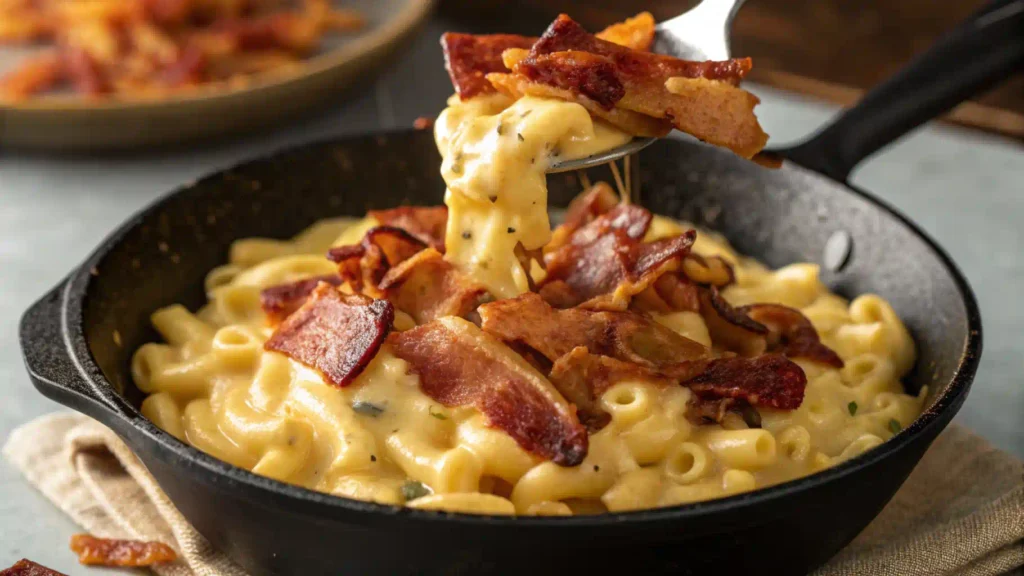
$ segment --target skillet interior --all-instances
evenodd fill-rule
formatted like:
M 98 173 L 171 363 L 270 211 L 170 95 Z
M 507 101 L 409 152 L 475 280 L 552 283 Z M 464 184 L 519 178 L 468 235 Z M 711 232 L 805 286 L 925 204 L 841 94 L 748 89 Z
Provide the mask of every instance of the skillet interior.
M 679 141 L 657 143 L 642 159 L 644 205 L 658 213 L 684 218 L 725 234 L 740 252 L 756 256 L 773 267 L 796 261 L 820 262 L 825 241 L 839 228 L 853 237 L 853 253 L 841 273 L 823 273 L 826 283 L 846 296 L 873 291 L 890 300 L 918 342 L 920 360 L 907 385 L 912 391 L 928 383 L 933 414 L 873 454 L 842 467 L 849 474 L 824 483 L 822 475 L 792 483 L 774 493 L 788 498 L 761 498 L 771 490 L 709 504 L 562 523 L 543 521 L 490 522 L 491 531 L 461 534 L 468 540 L 447 555 L 437 553 L 444 545 L 425 532 L 434 520 L 409 514 L 402 525 L 390 523 L 380 514 L 350 520 L 406 531 L 419 544 L 406 546 L 407 558 L 358 558 L 350 552 L 379 548 L 364 529 L 344 553 L 288 554 L 289 538 L 249 533 L 279 506 L 292 506 L 279 526 L 288 526 L 299 546 L 309 544 L 322 527 L 286 496 L 250 502 L 252 509 L 216 510 L 217 495 L 199 494 L 212 485 L 231 488 L 231 479 L 182 469 L 193 453 L 166 435 L 151 436 L 108 422 L 123 434 L 185 514 L 210 539 L 259 574 L 344 566 L 377 573 L 483 571 L 509 571 L 513 549 L 494 541 L 556 537 L 557 551 L 540 548 L 527 560 L 535 569 L 539 557 L 562 554 L 578 569 L 580 558 L 567 555 L 576 547 L 593 547 L 596 538 L 642 538 L 655 551 L 703 551 L 702 562 L 687 564 L 661 553 L 650 555 L 651 568 L 688 571 L 702 566 L 755 565 L 807 569 L 825 560 L 846 543 L 879 511 L 962 401 L 975 365 L 978 342 L 969 332 L 979 321 L 968 287 L 942 255 L 897 216 L 836 183 L 793 166 L 772 172 L 711 148 Z M 156 339 L 147 318 L 155 308 L 178 301 L 195 308 L 203 301 L 202 280 L 207 271 L 225 260 L 230 241 L 245 236 L 289 237 L 317 219 L 408 203 L 437 204 L 442 196 L 439 159 L 430 134 L 407 132 L 312 145 L 216 174 L 176 193 L 129 222 L 105 242 L 72 281 L 68 307 L 72 333 L 80 325 L 87 346 L 101 373 L 135 407 L 140 399 L 128 376 L 129 355 L 142 343 Z M 580 188 L 574 175 L 551 177 L 551 204 L 564 206 Z M 729 539 L 700 540 L 724 531 L 733 533 Z M 827 518 L 812 511 L 828 505 Z M 780 534 L 796 534 L 787 546 Z M 591 558 L 607 568 L 607 557 Z M 366 511 L 367 507 L 349 504 L 347 509 Z M 681 548 L 678 539 L 689 539 L 689 548 Z M 720 510 L 713 520 L 701 513 Z M 521 532 L 527 524 L 537 532 Z

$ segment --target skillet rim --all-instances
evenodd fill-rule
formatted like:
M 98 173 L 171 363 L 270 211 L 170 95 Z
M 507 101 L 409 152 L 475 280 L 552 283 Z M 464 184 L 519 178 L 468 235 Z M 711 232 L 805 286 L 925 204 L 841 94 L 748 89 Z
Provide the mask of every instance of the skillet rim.
M 381 139 L 414 138 L 426 131 L 407 129 L 331 137 L 280 148 L 255 158 L 243 160 L 175 188 L 133 214 L 105 238 L 57 288 L 61 291 L 60 314 L 62 342 L 76 370 L 102 402 L 106 418 L 119 420 L 181 460 L 188 462 L 223 482 L 240 484 L 261 494 L 238 494 L 260 505 L 276 507 L 278 502 L 291 501 L 293 513 L 343 521 L 345 513 L 356 513 L 365 518 L 381 520 L 391 517 L 424 522 L 454 522 L 466 525 L 550 528 L 576 526 L 597 527 L 662 521 L 722 514 L 755 504 L 776 503 L 793 494 L 856 473 L 900 451 L 935 427 L 944 428 L 962 405 L 974 379 L 982 352 L 982 322 L 975 295 L 959 268 L 933 238 L 889 203 L 851 184 L 839 182 L 787 160 L 782 169 L 825 180 L 875 206 L 896 219 L 932 251 L 952 279 L 966 310 L 967 336 L 954 373 L 945 392 L 908 426 L 878 447 L 831 468 L 793 480 L 728 497 L 676 506 L 604 514 L 566 517 L 481 515 L 417 509 L 374 503 L 316 491 L 264 477 L 215 458 L 159 429 L 121 396 L 96 364 L 85 336 L 83 312 L 93 277 L 91 271 L 146 217 L 159 212 L 176 197 L 204 182 L 223 178 L 224 174 L 302 151 L 365 140 L 381 147 Z M 669 140 L 681 149 L 707 146 L 673 139 Z M 710 153 L 728 154 L 716 149 Z

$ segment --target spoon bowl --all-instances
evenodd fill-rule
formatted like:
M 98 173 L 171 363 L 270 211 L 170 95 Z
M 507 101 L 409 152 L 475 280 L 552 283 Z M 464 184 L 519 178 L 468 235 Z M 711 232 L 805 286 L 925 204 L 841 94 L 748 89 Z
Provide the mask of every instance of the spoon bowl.
M 733 18 L 744 0 L 703 0 L 700 4 L 684 14 L 657 24 L 654 51 L 682 59 L 697 61 L 716 60 L 725 60 L 729 58 L 729 39 L 728 32 Z M 636 153 L 653 143 L 657 138 L 635 138 L 625 144 L 588 157 L 553 162 L 546 173 L 557 173 L 575 170 L 584 170 L 615 161 Z

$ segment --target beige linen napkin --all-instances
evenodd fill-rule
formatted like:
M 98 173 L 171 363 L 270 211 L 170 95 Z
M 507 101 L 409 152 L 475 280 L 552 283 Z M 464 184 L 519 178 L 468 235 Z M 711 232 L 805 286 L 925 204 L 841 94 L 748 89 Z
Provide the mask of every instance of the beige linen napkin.
M 893 500 L 856 540 L 813 576 L 879 575 L 884 576 L 943 575 L 985 576 L 1015 572 L 1024 566 L 1024 462 L 991 447 L 985 441 L 962 428 L 953 425 L 939 437 Z M 214 549 L 192 528 L 158 487 L 154 479 L 112 431 L 82 415 L 59 413 L 39 418 L 13 431 L 2 452 L 40 490 L 87 531 L 98 536 L 163 541 L 178 549 L 181 559 L 176 564 L 153 568 L 160 576 L 244 576 L 246 572 Z

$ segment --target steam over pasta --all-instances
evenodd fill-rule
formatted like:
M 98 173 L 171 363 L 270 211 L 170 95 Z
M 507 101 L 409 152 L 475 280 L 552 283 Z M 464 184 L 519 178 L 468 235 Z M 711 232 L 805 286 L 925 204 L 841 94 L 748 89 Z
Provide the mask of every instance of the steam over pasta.
M 146 344 L 133 356 L 132 371 L 137 386 L 148 395 L 142 406 L 143 414 L 169 433 L 222 460 L 278 480 L 337 495 L 399 505 L 412 496 L 409 480 L 422 483 L 430 495 L 408 500 L 411 507 L 480 513 L 561 515 L 637 509 L 699 501 L 747 491 L 807 475 L 856 456 L 886 440 L 920 413 L 924 397 L 904 394 L 899 379 L 914 363 L 914 345 L 899 318 L 882 298 L 866 294 L 849 302 L 829 292 L 820 282 L 816 265 L 796 264 L 773 271 L 735 254 L 725 242 L 709 233 L 699 233 L 695 251 L 702 255 L 719 255 L 735 265 L 736 283 L 723 292 L 730 303 L 776 302 L 800 309 L 846 364 L 842 370 L 798 359 L 808 376 L 805 399 L 799 409 L 788 411 L 761 408 L 761 429 L 752 429 L 733 412 L 718 424 L 693 424 L 686 416 L 691 393 L 686 387 L 659 386 L 639 381 L 618 383 L 602 394 L 600 404 L 611 416 L 611 423 L 590 437 L 589 452 L 580 466 L 562 467 L 525 451 L 472 407 L 445 408 L 420 391 L 415 373 L 385 345 L 355 383 L 343 389 L 327 385 L 320 374 L 280 354 L 262 350 L 272 331 L 260 306 L 260 289 L 333 271 L 333 265 L 321 256 L 330 245 L 350 244 L 376 223 L 369 219 L 322 221 L 290 241 L 244 239 L 233 244 L 230 262 L 207 275 L 209 303 L 194 314 L 176 305 L 155 312 L 153 323 L 166 342 Z M 708 342 L 707 328 L 698 313 L 678 312 L 656 317 L 659 322 L 698 342 Z M 672 220 L 656 217 L 648 234 L 654 239 L 687 229 Z

